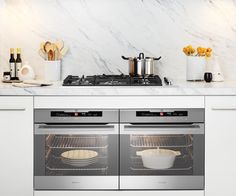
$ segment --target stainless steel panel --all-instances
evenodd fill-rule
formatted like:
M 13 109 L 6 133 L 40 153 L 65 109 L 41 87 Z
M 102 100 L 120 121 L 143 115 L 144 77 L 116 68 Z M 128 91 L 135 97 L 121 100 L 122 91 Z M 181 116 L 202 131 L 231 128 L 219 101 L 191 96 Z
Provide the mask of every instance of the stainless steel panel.
M 120 126 L 121 128 L 120 134 L 154 134 L 158 135 L 165 134 L 172 134 L 170 135 L 179 134 L 204 134 L 204 124 L 202 123 L 194 123 L 194 124 L 187 125 L 189 124 L 168 124 L 162 125 L 164 124 L 154 125 L 146 124 L 141 125 L 123 124 Z
M 119 117 L 119 110 L 112 110 L 90 109 L 86 110 L 76 109 L 37 109 L 34 111 L 35 119 L 35 123 L 118 123 Z M 75 112 L 79 112 L 98 111 L 102 111 L 102 117 L 57 117 L 51 117 L 51 112 L 53 111 L 58 111 Z
M 117 190 L 119 185 L 119 177 L 117 176 L 62 176 L 37 176 L 35 177 L 34 178 L 34 190 L 79 190 L 84 189 L 88 190 L 97 189 L 104 189 Z
M 0 110 L 1 111 L 10 112 L 14 111 L 13 112 L 21 111 L 25 111 L 27 109 L 25 108 L 14 108 L 16 107 L 11 108 L 7 107 L 5 108 L 1 107 Z
M 132 189 L 143 190 L 147 189 L 160 190 L 203 190 L 204 188 L 204 177 L 202 176 L 121 176 L 120 179 L 120 189 Z
M 145 196 L 143 195 L 152 196 L 204 196 L 204 191 L 202 190 L 188 190 L 190 191 L 184 190 L 179 190 L 173 191 L 174 190 L 166 191 L 168 190 L 159 191 L 161 190 L 153 191 L 140 191 L 132 190 L 134 191 L 129 190 L 125 191 L 100 191 L 102 190 L 94 191 L 73 191 L 67 190 L 69 191 L 34 191 L 34 196 L 94 196 L 92 195 L 101 196 Z
M 64 134 L 90 134 L 88 135 L 94 134 L 98 135 L 99 134 L 118 134 L 119 130 L 118 128 L 118 124 L 114 124 L 100 125 L 99 124 L 95 125 L 52 125 L 40 124 L 36 124 L 35 127 L 35 134 L 38 135 L 57 134 L 63 135 Z
M 120 122 L 123 123 L 176 123 L 192 123 L 197 122 L 195 123 L 204 122 L 204 118 L 205 110 L 201 108 L 191 109 L 181 108 L 183 109 L 178 108 L 176 109 L 133 109 L 121 110 L 120 113 Z M 186 117 L 137 117 L 136 115 L 136 111 L 144 111 L 159 112 L 163 112 L 182 111 L 186 111 L 188 112 L 188 116 Z

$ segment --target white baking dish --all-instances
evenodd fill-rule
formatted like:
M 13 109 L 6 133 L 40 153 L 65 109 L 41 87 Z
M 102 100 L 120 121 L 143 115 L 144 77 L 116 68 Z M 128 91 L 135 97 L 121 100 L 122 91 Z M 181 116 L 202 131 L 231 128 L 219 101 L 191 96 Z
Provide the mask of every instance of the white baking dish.
M 176 156 L 178 156 L 182 154 L 178 151 L 175 151 L 167 149 L 146 149 L 148 150 L 138 151 L 135 154 L 142 157 L 143 166 L 150 169 L 167 169 L 173 167 L 175 160 Z

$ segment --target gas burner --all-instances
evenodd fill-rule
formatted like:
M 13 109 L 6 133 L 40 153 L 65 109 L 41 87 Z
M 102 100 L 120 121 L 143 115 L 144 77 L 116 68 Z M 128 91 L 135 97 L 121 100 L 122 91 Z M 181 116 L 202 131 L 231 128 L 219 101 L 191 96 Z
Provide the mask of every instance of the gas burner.
M 132 77 L 128 75 L 122 75 L 124 74 L 118 75 L 108 75 L 102 74 L 104 75 L 85 76 L 87 77 L 83 76 L 82 77 L 69 75 L 66 78 L 63 82 L 63 86 L 162 86 L 162 82 L 159 76 L 157 75 L 153 75 L 142 77 L 136 76 Z
M 98 86 L 126 86 L 130 84 L 130 77 L 126 75 L 108 75 L 102 74 L 104 75 L 99 75 L 95 76 L 96 80 L 95 78 L 95 85 Z
M 150 76 L 138 77 L 132 77 L 131 80 L 131 85 L 136 86 L 162 86 L 162 82 L 159 76 L 157 75 L 148 75 Z

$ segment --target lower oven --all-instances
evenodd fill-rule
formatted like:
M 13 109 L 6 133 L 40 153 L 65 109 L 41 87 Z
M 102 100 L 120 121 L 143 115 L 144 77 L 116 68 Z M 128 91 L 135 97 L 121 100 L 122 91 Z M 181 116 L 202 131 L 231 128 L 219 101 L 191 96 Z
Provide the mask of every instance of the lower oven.
M 37 109 L 35 112 L 34 150 L 34 190 L 66 190 L 107 189 L 118 189 L 119 183 L 118 175 L 119 167 L 119 146 L 118 142 L 119 140 L 119 126 L 118 122 L 119 118 L 119 110 L 79 110 L 75 109 L 67 110 L 59 109 L 54 110 L 42 109 Z
M 205 146 L 204 125 L 204 109 L 161 109 L 145 110 L 121 110 L 120 115 L 120 189 L 175 190 L 204 190 L 204 150 Z

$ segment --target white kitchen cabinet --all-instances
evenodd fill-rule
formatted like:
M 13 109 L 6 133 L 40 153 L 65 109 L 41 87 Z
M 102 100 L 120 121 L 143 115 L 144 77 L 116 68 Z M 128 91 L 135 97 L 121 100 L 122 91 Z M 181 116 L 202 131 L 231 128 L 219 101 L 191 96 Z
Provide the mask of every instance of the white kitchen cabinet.
M 211 97 L 206 97 L 206 149 L 205 160 L 206 166 L 205 170 L 206 174 L 205 180 L 205 195 L 208 196 L 235 196 L 236 194 L 236 152 L 235 154 L 236 146 L 236 96 L 215 96 Z
M 25 196 L 33 196 L 33 97 L 27 97 L 13 96 L 11 97 L 0 97 L 0 128 L 1 132 L 0 137 L 0 154 L 1 158 L 0 169 L 0 180 L 1 184 L 0 189 L 0 196 L 14 196 L 18 195 Z

